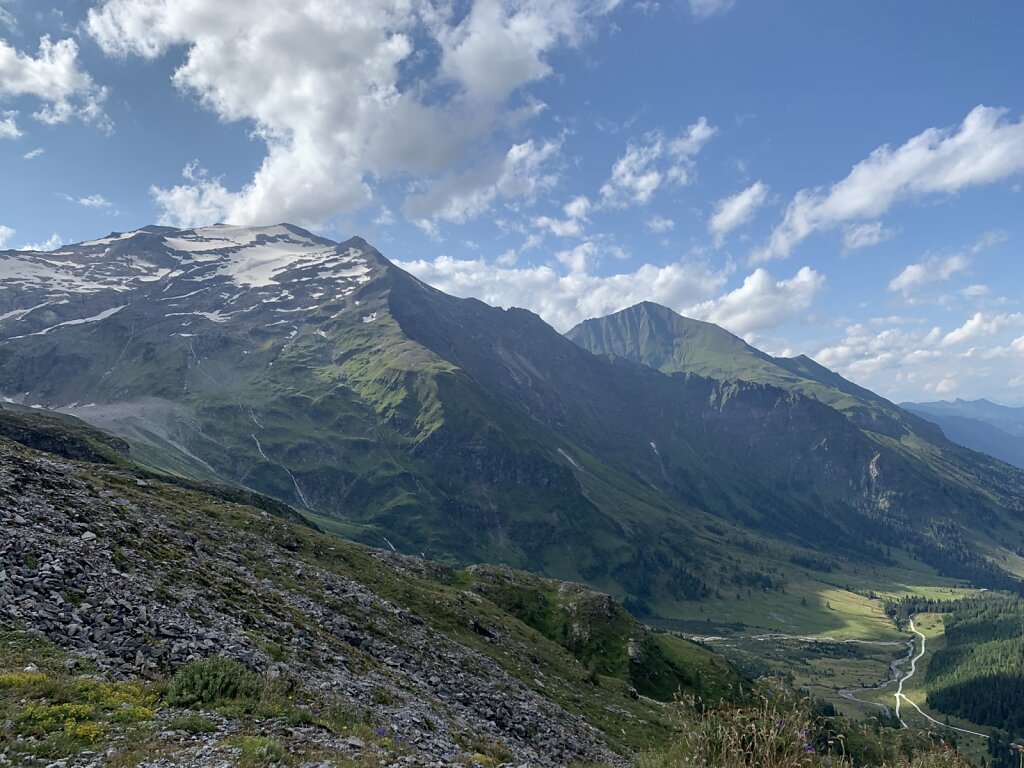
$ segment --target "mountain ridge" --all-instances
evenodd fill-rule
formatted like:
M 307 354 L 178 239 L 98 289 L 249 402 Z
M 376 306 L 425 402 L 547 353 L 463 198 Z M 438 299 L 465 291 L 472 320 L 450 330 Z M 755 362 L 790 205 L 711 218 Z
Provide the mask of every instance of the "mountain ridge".
M 821 584 L 821 576 L 793 570 L 791 563 L 839 555 L 848 569 L 906 567 L 885 552 L 893 546 L 910 547 L 919 578 L 971 578 L 995 587 L 1017 583 L 984 553 L 999 546 L 998 527 L 1020 525 L 1014 494 L 1024 481 L 950 444 L 935 427 L 804 359 L 778 361 L 711 325 L 698 329 L 727 344 L 758 376 L 733 377 L 718 355 L 718 379 L 699 370 L 659 371 L 641 361 L 587 351 L 527 310 L 493 308 L 477 300 L 449 297 L 401 270 L 361 239 L 325 243 L 296 228 L 280 225 L 261 229 L 223 227 L 122 234 L 41 255 L 0 253 L 10 278 L 0 281 L 0 394 L 18 402 L 66 410 L 129 440 L 136 460 L 162 471 L 253 488 L 301 508 L 318 526 L 349 538 L 460 563 L 499 562 L 597 586 L 652 617 L 681 620 L 696 605 L 741 583 L 762 585 L 791 612 L 804 609 L 786 583 Z M 650 342 L 675 351 L 675 339 L 663 329 Z M 752 558 L 740 543 L 746 540 L 761 553 Z
M 984 399 L 969 401 L 958 399 L 952 402 L 942 401 L 926 403 L 902 403 L 903 407 L 938 425 L 951 440 L 967 447 L 993 456 L 1017 467 L 1024 467 L 1024 408 L 1003 406 Z

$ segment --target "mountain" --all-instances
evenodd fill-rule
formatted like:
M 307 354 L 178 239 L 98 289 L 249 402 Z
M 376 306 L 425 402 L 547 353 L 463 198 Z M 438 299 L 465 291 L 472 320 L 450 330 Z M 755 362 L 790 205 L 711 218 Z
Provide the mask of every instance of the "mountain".
M 606 317 L 584 321 L 569 331 L 566 337 L 595 354 L 613 355 L 642 364 L 665 373 L 691 373 L 721 381 L 732 380 L 767 384 L 812 398 L 829 405 L 848 416 L 857 426 L 898 439 L 908 432 L 920 434 L 927 439 L 942 439 L 937 431 L 924 421 L 895 407 L 892 403 L 828 370 L 805 355 L 789 358 L 774 357 L 754 348 L 738 337 L 713 324 L 681 316 L 666 307 L 650 302 L 644 302 Z
M 1024 467 L 1024 408 L 1002 406 L 983 399 L 972 401 L 958 399 L 952 402 L 944 401 L 924 403 L 902 403 L 902 407 L 938 425 L 949 439 L 968 448 L 985 453 L 1018 467 Z
M 900 756 L 912 756 L 915 767 L 963 765 L 934 734 L 855 723 L 799 696 L 779 678 L 751 683 L 705 647 L 642 626 L 608 595 L 501 567 L 479 566 L 467 570 L 353 544 L 315 530 L 268 498 L 241 504 L 200 483 L 189 490 L 102 448 L 87 456 L 82 450 L 121 443 L 68 416 L 4 408 L 4 419 L 17 425 L 17 439 L 0 438 L 0 555 L 0 762 L 6 765 L 115 766 L 412 766 L 568 766 L 723 765 L 743 743 L 756 764 L 835 765 L 896 765 Z M 836 747 L 835 733 L 854 734 Z
M 804 358 L 772 359 L 713 326 L 697 325 L 648 304 L 605 319 L 591 339 L 621 340 L 622 347 L 585 349 L 524 309 L 504 310 L 442 294 L 398 268 L 361 238 L 335 244 L 291 225 L 262 228 L 214 227 L 189 231 L 150 227 L 44 253 L 0 253 L 0 394 L 15 403 L 70 412 L 128 441 L 132 459 L 167 474 L 247 488 L 286 501 L 328 533 L 456 563 L 499 562 L 602 589 L 649 618 L 705 622 L 700 603 L 736 594 L 736 602 L 718 605 L 716 623 L 790 624 L 820 611 L 840 572 L 847 583 L 949 584 L 953 579 L 1018 590 L 1012 541 L 1021 536 L 1023 474 L 950 443 L 935 426 Z M 741 602 L 742 591 L 775 607 L 756 616 Z
M 176 764 L 272 765 L 244 759 L 246 738 L 317 766 L 329 757 L 362 765 L 512 764 L 516 765 L 625 764 L 617 755 L 665 740 L 675 729 L 664 703 L 681 691 L 713 701 L 731 700 L 748 686 L 721 658 L 695 644 L 644 628 L 610 598 L 577 585 L 552 582 L 507 569 L 480 567 L 467 571 L 344 542 L 292 519 L 222 497 L 208 487 L 185 489 L 130 463 L 66 458 L 98 433 L 77 421 L 44 414 L 26 414 L 17 441 L 0 436 L 0 523 L 7 534 L 0 543 L 0 749 L 5 764 L 148 765 L 172 755 Z M 192 659 L 217 655 L 244 663 L 249 690 L 236 701 L 200 699 L 202 714 L 185 715 L 177 688 Z M 45 453 L 26 447 L 32 443 L 52 445 L 58 453 Z M 57 423 L 65 444 L 52 444 Z M 214 672 L 222 680 L 232 667 Z

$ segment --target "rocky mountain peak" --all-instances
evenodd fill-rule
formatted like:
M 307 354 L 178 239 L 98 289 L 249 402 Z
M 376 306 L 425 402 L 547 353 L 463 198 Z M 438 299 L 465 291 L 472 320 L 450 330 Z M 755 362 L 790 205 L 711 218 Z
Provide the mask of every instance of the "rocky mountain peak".
M 191 333 L 197 323 L 224 323 L 262 307 L 284 314 L 340 302 L 372 279 L 383 262 L 361 238 L 340 244 L 289 224 L 260 227 L 244 227 L 220 224 L 196 229 L 176 229 L 152 226 L 67 246 L 51 252 L 0 251 L 0 338 L 46 335 L 66 326 L 97 323 L 133 306 L 146 306 L 147 323 L 177 317 L 177 333 Z

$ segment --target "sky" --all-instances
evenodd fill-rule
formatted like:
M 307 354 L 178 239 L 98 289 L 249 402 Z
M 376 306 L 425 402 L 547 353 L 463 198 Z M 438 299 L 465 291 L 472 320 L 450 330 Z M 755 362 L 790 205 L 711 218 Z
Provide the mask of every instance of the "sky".
M 400 265 L 446 292 L 534 310 L 560 331 L 646 299 L 721 325 L 771 354 L 804 354 L 895 401 L 985 397 L 1024 406 L 1024 45 L 1024 4 L 925 0 L 560 0 L 0 0 L 0 248 L 45 249 L 156 223 L 178 226 L 293 223 L 338 240 L 359 234 Z

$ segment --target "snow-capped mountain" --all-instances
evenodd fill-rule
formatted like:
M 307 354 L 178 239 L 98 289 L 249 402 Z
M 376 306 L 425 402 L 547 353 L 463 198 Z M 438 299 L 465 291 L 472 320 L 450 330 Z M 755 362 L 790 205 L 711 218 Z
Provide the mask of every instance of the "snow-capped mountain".
M 948 576 L 991 587 L 1019 588 L 1019 581 L 985 556 L 1024 534 L 1020 503 L 1024 474 L 950 444 L 937 429 L 809 361 L 769 359 L 716 327 L 694 334 L 688 323 L 664 308 L 639 307 L 600 323 L 587 337 L 597 355 L 572 342 L 530 312 L 446 296 L 398 268 L 360 238 L 337 244 L 288 225 L 263 228 L 212 227 L 190 231 L 151 227 L 42 253 L 0 252 L 0 400 L 69 412 L 128 440 L 134 460 L 163 471 L 248 487 L 288 502 L 343 534 L 371 544 L 469 562 L 500 560 L 630 595 L 670 619 L 678 600 L 700 598 L 721 587 L 719 570 L 746 568 L 736 544 L 753 531 L 770 543 L 771 562 L 814 561 L 816 548 L 880 566 L 892 563 L 886 551 L 895 547 Z M 654 370 L 649 353 L 672 351 L 667 371 Z
M 154 226 L 69 246 L 50 252 L 0 252 L 0 339 L 49 334 L 68 326 L 100 322 L 138 302 L 154 302 L 146 322 L 158 322 L 171 333 L 193 335 L 204 323 L 224 323 L 256 312 L 253 321 L 287 324 L 289 316 L 324 305 L 341 303 L 372 278 L 373 267 L 358 241 L 343 246 L 290 225 L 250 228 L 220 225 L 184 231 Z

